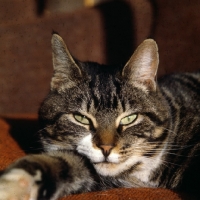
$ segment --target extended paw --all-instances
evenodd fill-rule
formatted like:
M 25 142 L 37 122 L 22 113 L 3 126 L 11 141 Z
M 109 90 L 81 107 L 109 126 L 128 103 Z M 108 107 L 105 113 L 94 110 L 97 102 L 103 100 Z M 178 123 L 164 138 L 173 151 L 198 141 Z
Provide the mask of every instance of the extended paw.
M 33 176 L 26 172 L 25 170 L 21 169 L 13 169 L 8 172 L 4 174 L 0 177 L 0 200 L 37 200 L 38 190 L 38 186 L 36 183 L 36 182 L 41 180 L 41 173 L 38 169 L 38 171 L 36 171 L 36 175 Z

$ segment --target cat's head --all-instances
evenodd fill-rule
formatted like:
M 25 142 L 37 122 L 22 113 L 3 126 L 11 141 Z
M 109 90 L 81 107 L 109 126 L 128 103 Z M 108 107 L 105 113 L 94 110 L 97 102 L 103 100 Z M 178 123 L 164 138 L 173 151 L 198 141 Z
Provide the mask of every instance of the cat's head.
M 167 122 L 168 116 L 165 104 L 156 85 L 155 78 L 159 61 L 158 56 L 157 44 L 151 39 L 145 40 L 137 49 L 124 67 L 100 65 L 96 63 L 77 61 L 71 56 L 62 38 L 58 34 L 53 34 L 52 39 L 53 59 L 54 73 L 51 83 L 51 91 L 44 101 L 39 112 L 41 121 L 44 129 L 40 132 L 41 140 L 46 151 L 66 151 L 70 150 L 75 151 L 85 156 L 91 161 L 98 172 L 103 175 L 114 176 L 128 169 L 137 170 L 142 169 L 147 161 L 145 160 L 158 155 L 159 151 L 154 151 L 154 149 L 162 147 L 167 136 L 164 127 Z

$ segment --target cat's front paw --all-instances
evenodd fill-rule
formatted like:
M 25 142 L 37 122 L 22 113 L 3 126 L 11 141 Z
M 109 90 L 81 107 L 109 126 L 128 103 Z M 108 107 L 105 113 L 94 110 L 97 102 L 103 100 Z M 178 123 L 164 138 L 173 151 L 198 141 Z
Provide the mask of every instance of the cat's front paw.
M 38 170 L 35 175 L 30 175 L 29 173 L 22 169 L 14 169 L 16 168 L 12 169 L 8 172 L 4 174 L 0 177 L 0 200 L 37 200 L 39 186 L 38 183 L 39 182 L 41 181 L 41 172 Z

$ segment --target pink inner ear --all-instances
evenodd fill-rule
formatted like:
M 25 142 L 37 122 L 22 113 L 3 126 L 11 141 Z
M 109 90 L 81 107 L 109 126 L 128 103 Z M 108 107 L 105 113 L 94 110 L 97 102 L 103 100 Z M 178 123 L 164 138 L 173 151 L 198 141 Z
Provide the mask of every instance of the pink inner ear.
M 137 81 L 146 87 L 147 87 L 147 90 L 155 90 L 156 88 L 155 78 L 158 66 L 159 61 L 158 54 L 158 49 L 155 41 L 150 39 L 148 39 L 143 42 L 137 49 L 132 56 L 128 62 L 125 66 L 122 74 L 129 82 L 133 82 Z

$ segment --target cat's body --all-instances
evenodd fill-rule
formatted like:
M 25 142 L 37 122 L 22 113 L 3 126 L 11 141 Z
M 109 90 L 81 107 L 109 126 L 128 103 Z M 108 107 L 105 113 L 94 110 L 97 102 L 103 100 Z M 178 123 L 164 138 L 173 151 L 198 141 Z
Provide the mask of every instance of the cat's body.
M 95 63 L 82 63 L 73 59 L 66 48 L 64 42 L 58 35 L 54 34 L 52 39 L 54 74 L 51 84 L 51 91 L 41 106 L 39 114 L 42 128 L 38 133 L 45 152 L 40 155 L 31 155 L 21 159 L 6 169 L 0 179 L 0 200 L 7 200 L 12 198 L 12 190 L 19 193 L 17 197 L 21 200 L 23 195 L 33 199 L 41 200 L 49 199 L 53 200 L 65 195 L 89 191 L 107 189 L 115 187 L 161 187 L 173 189 L 186 189 L 196 193 L 200 188 L 200 176 L 197 170 L 200 166 L 200 73 L 172 75 L 164 77 L 156 84 L 155 79 L 158 63 L 158 56 L 156 43 L 152 40 L 146 40 L 140 45 L 124 68 L 99 65 Z

